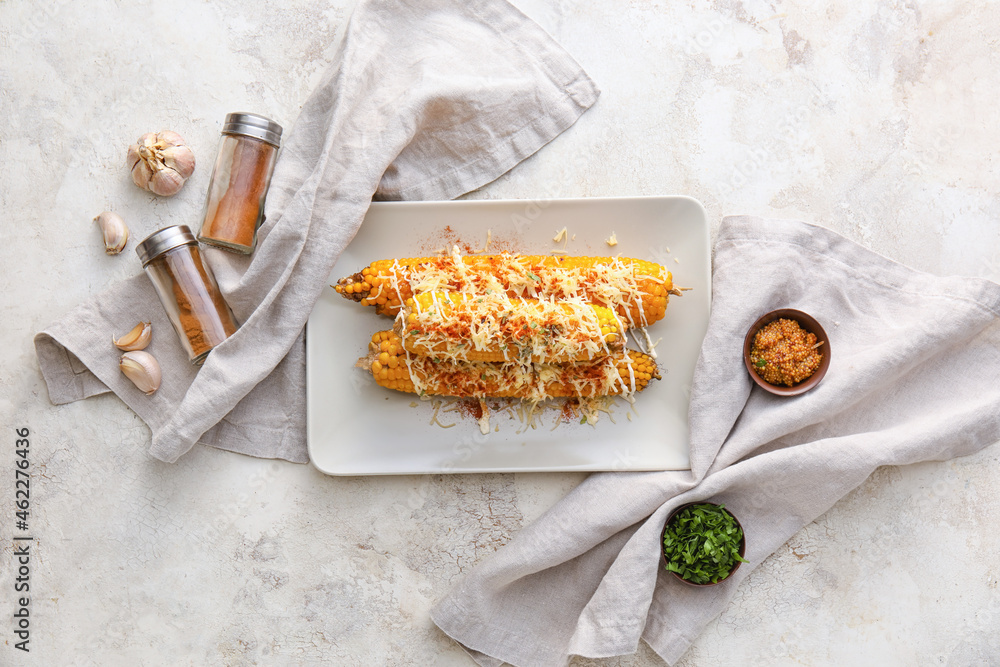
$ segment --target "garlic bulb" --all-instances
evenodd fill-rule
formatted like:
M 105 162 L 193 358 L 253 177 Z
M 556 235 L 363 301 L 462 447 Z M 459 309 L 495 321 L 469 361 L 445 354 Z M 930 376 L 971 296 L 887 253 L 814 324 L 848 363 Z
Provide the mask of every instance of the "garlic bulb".
M 170 196 L 176 194 L 193 172 L 195 167 L 194 155 L 181 136 L 171 131 L 163 131 L 158 133 L 146 133 L 128 149 L 127 164 L 136 185 L 161 196 Z
M 121 370 L 133 383 L 138 389 L 147 395 L 151 395 L 157 391 L 161 382 L 161 369 L 155 358 L 150 354 L 144 351 L 127 351 L 122 355 L 119 365 Z
M 140 322 L 128 333 L 117 339 L 113 338 L 113 344 L 120 349 L 124 351 L 134 351 L 146 349 L 151 339 L 152 330 L 150 322 Z
M 93 219 L 100 226 L 105 244 L 106 254 L 113 255 L 120 253 L 124 248 L 127 243 L 129 235 L 129 231 L 123 219 L 116 213 L 109 211 L 104 211 Z

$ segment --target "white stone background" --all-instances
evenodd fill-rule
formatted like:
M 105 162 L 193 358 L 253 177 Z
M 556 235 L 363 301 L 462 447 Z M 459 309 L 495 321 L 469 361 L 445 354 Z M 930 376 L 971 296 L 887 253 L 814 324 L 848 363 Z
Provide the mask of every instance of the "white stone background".
M 128 219 L 136 240 L 167 224 L 198 222 L 222 117 L 231 110 L 253 109 L 289 126 L 335 50 L 335 36 L 349 14 L 350 2 L 130 2 L 0 1 L 0 302 L 2 309 L 0 455 L 0 665 L 472 664 L 463 652 L 430 623 L 428 610 L 458 578 L 582 480 L 580 473 L 329 479 L 308 466 L 263 461 L 199 447 L 171 466 L 148 457 L 149 430 L 118 398 L 108 395 L 60 407 L 50 405 L 30 341 L 34 333 L 104 287 L 140 270 L 130 246 L 121 257 L 105 257 L 92 216 L 111 207 Z M 714 230 L 724 214 L 750 213 L 815 220 L 905 264 L 936 274 L 963 274 L 1000 279 L 1000 206 L 996 152 L 1000 135 L 1000 6 L 990 2 L 682 2 L 515 0 L 581 62 L 604 92 L 595 107 L 564 135 L 472 198 L 688 194 L 704 202 Z M 996 446 L 965 459 L 882 470 L 792 539 L 750 576 L 727 611 L 711 624 L 681 661 L 681 665 L 1000 665 L 1000 504 Z M 32 429 L 33 490 L 32 652 L 25 656 L 12 647 L 13 429 Z M 201 161 L 193 177 L 177 197 L 158 199 L 133 187 L 123 166 L 126 145 L 142 133 L 166 127 L 185 135 Z M 572 665 L 656 665 L 661 661 L 643 644 L 634 656 L 604 660 L 573 659 Z

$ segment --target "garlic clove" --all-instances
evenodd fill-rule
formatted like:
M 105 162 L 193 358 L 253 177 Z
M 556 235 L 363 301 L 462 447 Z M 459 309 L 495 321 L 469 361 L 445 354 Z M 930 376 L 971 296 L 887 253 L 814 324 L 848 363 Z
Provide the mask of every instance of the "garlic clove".
M 177 133 L 169 130 L 165 130 L 155 134 L 154 142 L 161 145 L 158 147 L 179 146 L 185 145 L 185 140 Z
M 139 152 L 139 146 L 136 144 L 128 146 L 127 159 L 126 163 L 130 171 L 135 169 L 136 165 L 141 159 Z
M 161 151 L 161 155 L 166 166 L 175 171 L 184 179 L 189 178 L 193 172 L 195 167 L 195 160 L 193 152 L 186 145 L 169 146 Z
M 175 132 L 163 131 L 158 133 L 148 133 L 141 136 L 128 150 L 126 164 L 130 170 L 133 181 L 137 186 L 162 196 L 170 196 L 177 193 L 195 169 L 195 159 L 193 151 L 185 143 L 183 138 Z
M 161 369 L 155 358 L 146 351 L 126 351 L 120 359 L 119 366 L 124 375 L 129 378 L 136 387 L 147 395 L 151 395 L 156 392 L 161 383 Z
M 124 351 L 136 351 L 145 349 L 151 340 L 152 330 L 150 322 L 140 322 L 128 333 L 117 339 L 113 338 L 113 344 L 120 349 Z
M 175 170 L 168 168 L 163 168 L 153 172 L 148 184 L 148 190 L 158 195 L 165 196 L 171 196 L 177 193 L 183 186 L 185 179 Z
M 114 255 L 120 253 L 126 245 L 129 237 L 129 231 L 123 219 L 117 214 L 110 211 L 104 211 L 94 218 L 94 221 L 98 223 L 102 232 L 106 253 L 110 255 Z
M 133 182 L 142 189 L 149 190 L 148 184 L 152 177 L 152 171 L 148 166 L 147 162 L 141 159 L 132 167 L 131 172 Z

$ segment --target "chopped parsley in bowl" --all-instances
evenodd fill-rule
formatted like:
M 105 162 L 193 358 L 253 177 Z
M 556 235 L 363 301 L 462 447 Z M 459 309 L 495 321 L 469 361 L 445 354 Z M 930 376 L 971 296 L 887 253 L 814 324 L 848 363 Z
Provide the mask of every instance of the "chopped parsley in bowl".
M 685 583 L 702 586 L 720 583 L 729 577 L 745 559 L 745 536 L 741 526 L 734 516 L 722 505 L 701 502 L 683 505 L 672 513 L 667 521 L 662 534 L 662 549 L 666 570 Z

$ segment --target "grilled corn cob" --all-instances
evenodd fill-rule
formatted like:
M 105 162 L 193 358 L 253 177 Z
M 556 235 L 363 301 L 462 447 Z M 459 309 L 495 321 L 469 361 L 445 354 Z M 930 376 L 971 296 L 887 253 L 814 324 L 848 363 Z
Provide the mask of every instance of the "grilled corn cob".
M 400 339 L 393 331 L 381 331 L 372 336 L 368 357 L 358 361 L 360 366 L 367 367 L 380 386 L 410 393 L 463 397 L 510 397 L 537 400 L 553 397 L 593 397 L 637 392 L 645 388 L 652 379 L 659 379 L 655 362 L 647 355 L 633 351 L 622 351 L 596 360 L 564 364 L 525 364 L 514 362 L 445 361 L 438 358 L 421 356 L 407 356 Z
M 376 261 L 359 272 L 341 279 L 333 288 L 345 298 L 376 307 L 377 313 L 395 316 L 403 304 L 416 293 L 434 291 L 452 291 L 481 295 L 489 290 L 505 293 L 509 297 L 567 300 L 576 298 L 613 309 L 632 326 L 645 326 L 663 318 L 670 294 L 679 295 L 672 282 L 672 275 L 662 266 L 649 261 L 625 258 L 500 254 L 496 255 L 432 257 Z
M 402 339 L 404 348 L 414 354 L 439 357 L 452 360 L 501 362 L 512 361 L 554 363 L 587 360 L 624 349 L 624 326 L 611 309 L 592 304 L 515 299 L 497 293 L 475 296 L 458 292 L 424 292 L 407 299 L 401 316 L 397 317 L 394 331 Z

